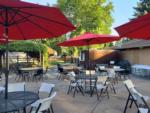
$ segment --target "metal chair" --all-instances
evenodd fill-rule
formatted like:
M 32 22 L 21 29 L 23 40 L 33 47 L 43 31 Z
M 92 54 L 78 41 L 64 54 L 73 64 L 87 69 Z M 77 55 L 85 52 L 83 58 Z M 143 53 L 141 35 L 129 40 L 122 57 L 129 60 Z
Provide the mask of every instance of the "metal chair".
M 18 81 L 23 80 L 21 81 L 26 81 L 27 78 L 28 82 L 30 78 L 29 73 L 30 72 L 21 71 L 19 68 L 17 71 L 15 80 Z
M 57 75 L 58 80 L 61 80 L 65 78 L 68 73 L 69 72 L 64 71 L 63 67 L 59 65 L 58 67 L 57 65 L 58 73 L 58 77 Z
M 43 70 L 42 68 L 40 69 L 36 70 L 38 71 L 33 75 L 33 81 L 36 80 L 36 81 L 41 80 L 43 80 L 43 73 L 44 75 Z

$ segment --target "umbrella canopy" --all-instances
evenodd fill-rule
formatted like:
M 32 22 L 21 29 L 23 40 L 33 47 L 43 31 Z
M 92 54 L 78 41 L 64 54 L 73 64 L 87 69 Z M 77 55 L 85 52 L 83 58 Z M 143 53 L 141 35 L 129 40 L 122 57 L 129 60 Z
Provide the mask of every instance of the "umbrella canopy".
M 58 46 L 86 46 L 87 44 L 88 48 L 88 55 L 89 53 L 89 45 L 95 44 L 99 44 L 115 41 L 121 39 L 117 36 L 107 35 L 96 34 L 90 33 L 86 33 L 84 34 L 83 34 L 79 36 L 75 37 L 71 39 L 58 44 Z M 91 95 L 92 97 L 92 93 L 91 80 L 91 70 L 90 73 L 90 89 Z M 88 56 L 88 69 L 90 69 L 90 60 Z
M 31 3 L 23 2 L 19 0 L 1 0 L 0 3 L 0 33 L 2 38 L 0 38 L 1 39 L 5 38 L 7 43 L 10 40 L 20 40 L 35 39 L 50 38 L 59 36 L 66 33 L 76 28 L 67 20 L 67 19 L 61 12 L 58 8 L 43 6 Z M 8 92 L 8 76 L 9 72 L 8 65 L 8 44 L 6 44 L 6 62 L 5 81 L 5 97 L 7 100 Z
M 108 35 L 96 34 L 90 33 L 86 33 L 84 34 L 83 34 L 79 36 L 75 37 L 63 42 L 58 44 L 58 46 L 83 46 L 95 44 L 101 44 L 110 42 L 115 41 L 120 39 L 119 36 Z
M 35 39 L 44 38 L 49 37 L 47 38 L 55 37 L 59 36 L 65 33 L 74 29 L 76 28 L 67 20 L 67 19 L 59 9 L 54 7 L 49 7 L 21 1 L 17 0 L 1 0 L 0 3 L 0 34 L 3 34 L 4 32 L 4 27 L 9 27 L 9 34 L 7 34 L 9 38 L 9 39 L 20 40 Z
M 115 28 L 121 37 L 137 38 L 138 39 L 150 39 L 150 13 L 147 14 L 131 21 L 127 23 Z

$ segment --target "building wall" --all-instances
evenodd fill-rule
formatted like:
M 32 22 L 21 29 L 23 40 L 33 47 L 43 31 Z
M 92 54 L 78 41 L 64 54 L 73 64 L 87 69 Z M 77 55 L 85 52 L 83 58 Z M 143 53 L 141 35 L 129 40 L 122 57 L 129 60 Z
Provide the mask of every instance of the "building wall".
M 112 50 L 90 50 L 90 67 L 93 68 L 94 68 L 96 64 L 108 64 L 111 60 L 115 60 L 113 61 L 118 62 L 119 61 L 121 57 L 120 56 L 120 51 Z M 85 55 L 85 61 L 82 61 L 82 64 L 84 64 L 84 67 L 88 67 L 88 52 L 86 51 L 82 51 Z
M 131 64 L 139 64 L 150 65 L 150 48 L 140 48 L 136 49 L 129 49 L 122 51 L 121 50 L 121 54 L 123 58 L 124 59 L 128 60 Z

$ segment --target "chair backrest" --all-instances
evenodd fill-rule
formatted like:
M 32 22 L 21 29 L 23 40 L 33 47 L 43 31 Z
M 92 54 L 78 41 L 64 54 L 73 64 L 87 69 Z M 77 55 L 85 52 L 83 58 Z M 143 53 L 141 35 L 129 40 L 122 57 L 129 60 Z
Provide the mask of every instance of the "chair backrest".
M 75 78 L 76 75 L 74 71 L 72 71 L 68 73 L 70 76 L 74 76 Z
M 43 74 L 43 69 L 38 69 L 37 72 L 38 75 Z
M 115 77 L 115 70 L 113 69 L 108 69 L 107 72 L 108 77 L 112 78 Z
M 39 90 L 39 93 L 43 93 L 41 92 L 46 93 L 48 94 L 48 98 L 50 96 L 52 92 L 54 87 L 55 87 L 55 84 L 43 83 L 42 82 Z
M 103 84 L 105 84 L 108 79 L 108 76 L 98 76 L 98 82 L 99 82 Z
M 131 89 L 135 87 L 133 83 L 130 79 L 124 81 L 125 86 L 129 89 Z
M 21 82 L 23 83 L 9 83 L 8 86 L 8 92 L 12 92 L 21 91 L 25 91 L 25 82 Z
M 115 64 L 115 61 L 110 61 L 111 66 L 112 65 Z
M 101 70 L 104 70 L 105 68 L 105 66 L 99 66 L 100 71 Z
M 120 69 L 120 66 L 113 66 L 114 69 Z
M 60 73 L 65 71 L 64 70 L 62 67 L 59 67 L 58 69 L 58 73 L 59 71 Z
M 44 111 L 48 109 L 49 109 L 50 105 L 52 102 L 52 101 L 56 95 L 56 92 L 54 92 L 50 97 L 46 98 L 40 100 L 39 105 L 36 111 L 36 113 Z
M 131 91 L 134 96 L 132 97 L 135 99 L 138 106 L 139 107 L 145 107 L 149 109 L 149 107 L 146 101 L 147 100 L 145 100 L 143 95 L 133 88 L 132 87 Z
M 86 75 L 91 75 L 89 74 L 94 75 L 95 75 L 95 70 L 86 70 Z

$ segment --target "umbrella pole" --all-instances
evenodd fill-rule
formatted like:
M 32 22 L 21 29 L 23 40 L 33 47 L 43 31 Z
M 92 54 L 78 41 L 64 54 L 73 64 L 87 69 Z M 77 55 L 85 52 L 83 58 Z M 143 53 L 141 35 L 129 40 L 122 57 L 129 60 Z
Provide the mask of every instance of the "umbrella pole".
M 92 83 L 91 80 L 91 76 L 90 63 L 90 46 L 89 42 L 91 41 L 86 42 L 88 43 L 88 67 L 90 78 L 90 94 L 92 97 L 92 85 L 91 87 Z
M 8 79 L 9 71 L 8 67 L 9 69 L 8 64 L 8 10 L 6 7 L 5 12 L 5 22 L 4 31 L 5 29 L 4 34 L 4 38 L 6 38 L 6 63 L 5 76 L 5 99 L 9 98 L 8 97 Z

